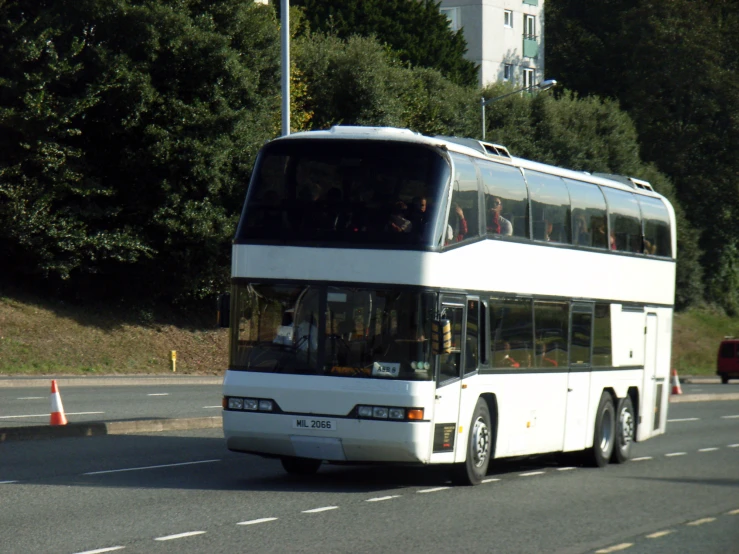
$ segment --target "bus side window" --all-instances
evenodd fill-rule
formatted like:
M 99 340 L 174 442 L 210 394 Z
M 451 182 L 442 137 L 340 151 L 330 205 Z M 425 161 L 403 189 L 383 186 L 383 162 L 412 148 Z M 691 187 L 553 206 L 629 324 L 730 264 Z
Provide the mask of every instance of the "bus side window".
M 479 200 L 477 176 L 476 168 L 468 157 L 454 154 L 455 172 L 449 217 L 445 239 L 445 243 L 450 245 L 471 238 L 479 236 Z
M 439 355 L 439 382 L 442 383 L 451 379 L 459 378 L 460 374 L 460 362 L 463 315 L 463 307 L 445 307 L 445 318 L 450 321 L 452 334 L 451 341 L 451 352 L 447 354 L 443 354 Z
M 465 375 L 473 372 L 477 370 L 479 362 L 480 316 L 479 306 L 480 304 L 479 300 L 468 300 L 468 312 L 466 328 L 465 353 Z

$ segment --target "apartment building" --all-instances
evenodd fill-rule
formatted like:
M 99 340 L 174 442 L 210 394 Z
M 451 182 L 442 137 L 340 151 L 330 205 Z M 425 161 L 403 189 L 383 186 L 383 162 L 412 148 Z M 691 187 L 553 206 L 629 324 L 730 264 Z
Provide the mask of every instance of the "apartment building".
M 461 29 L 468 45 L 467 58 L 480 66 L 479 83 L 483 86 L 493 82 L 508 81 L 521 86 L 529 86 L 544 80 L 544 33 L 543 10 L 544 0 L 441 0 L 440 10 L 449 18 L 451 27 L 455 30 Z

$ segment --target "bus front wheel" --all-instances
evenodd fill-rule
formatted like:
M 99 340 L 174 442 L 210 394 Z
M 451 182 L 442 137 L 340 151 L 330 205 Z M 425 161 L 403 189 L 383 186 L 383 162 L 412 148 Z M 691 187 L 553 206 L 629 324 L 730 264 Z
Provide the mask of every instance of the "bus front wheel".
M 603 391 L 598 407 L 595 424 L 593 439 L 593 446 L 586 451 L 586 461 L 588 465 L 599 467 L 603 467 L 607 465 L 613 453 L 615 438 L 615 412 L 613 400 L 611 396 L 607 391 Z
M 322 460 L 317 459 L 294 457 L 284 457 L 280 460 L 285 471 L 290 474 L 307 476 L 308 475 L 312 475 L 316 473 L 322 463 Z
M 455 465 L 452 476 L 453 483 L 457 485 L 475 485 L 480 484 L 487 474 L 492 448 L 492 427 L 490 413 L 486 402 L 483 398 L 479 398 L 472 416 L 468 436 L 466 461 Z

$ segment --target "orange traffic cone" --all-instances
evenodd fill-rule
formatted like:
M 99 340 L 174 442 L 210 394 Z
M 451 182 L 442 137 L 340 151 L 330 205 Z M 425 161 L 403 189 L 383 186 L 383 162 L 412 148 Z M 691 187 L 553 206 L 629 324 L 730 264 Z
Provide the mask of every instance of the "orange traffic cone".
M 680 382 L 678 377 L 677 372 L 674 368 L 672 371 L 672 394 L 675 395 L 679 395 L 683 394 L 681 389 Z
M 56 380 L 52 380 L 51 385 L 51 406 L 50 425 L 54 426 L 67 425 L 68 422 L 64 410 L 60 394 L 57 385 Z

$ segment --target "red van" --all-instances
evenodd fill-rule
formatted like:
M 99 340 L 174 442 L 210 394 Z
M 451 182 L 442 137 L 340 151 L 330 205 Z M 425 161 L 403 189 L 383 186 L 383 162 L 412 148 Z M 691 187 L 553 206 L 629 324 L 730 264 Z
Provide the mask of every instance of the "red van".
M 739 346 L 739 338 L 735 337 L 725 337 L 722 341 L 719 348 L 717 363 L 717 375 L 719 375 L 723 384 L 727 384 L 730 378 L 739 378 L 739 356 L 738 352 Z

